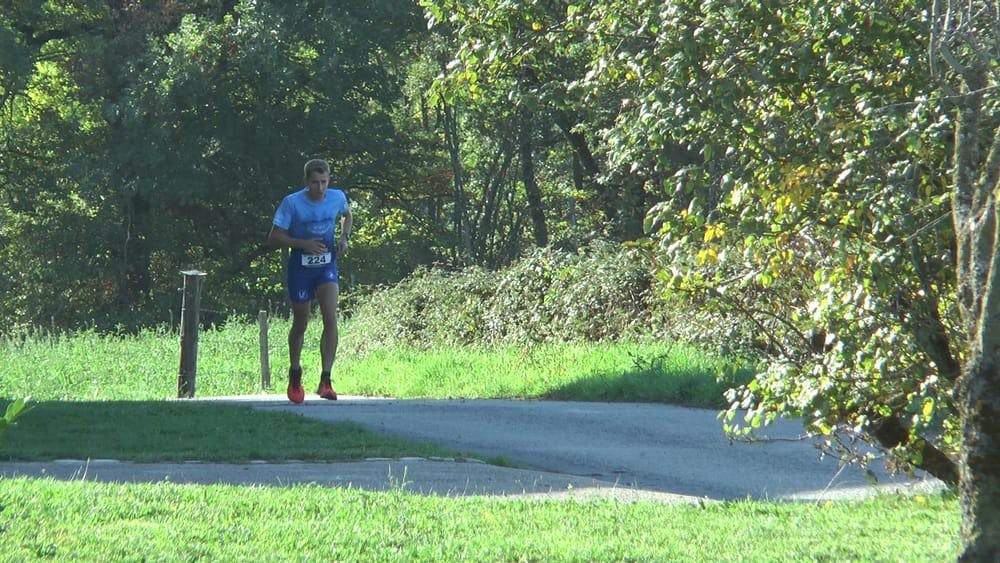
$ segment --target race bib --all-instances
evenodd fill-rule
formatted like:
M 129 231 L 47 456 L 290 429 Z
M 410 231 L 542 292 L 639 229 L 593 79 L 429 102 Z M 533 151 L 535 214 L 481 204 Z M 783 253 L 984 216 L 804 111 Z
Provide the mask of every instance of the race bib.
M 331 264 L 332 260 L 332 255 L 331 251 L 326 253 L 316 254 L 307 254 L 303 253 L 301 257 L 301 262 L 304 267 L 322 267 Z

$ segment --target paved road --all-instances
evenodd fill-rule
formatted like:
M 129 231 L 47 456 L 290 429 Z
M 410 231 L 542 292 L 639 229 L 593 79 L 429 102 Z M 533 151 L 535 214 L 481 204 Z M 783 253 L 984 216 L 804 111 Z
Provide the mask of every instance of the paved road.
M 942 486 L 937 480 L 894 477 L 878 472 L 879 484 L 874 486 L 857 467 L 841 468 L 834 458 L 821 459 L 812 442 L 800 438 L 801 426 L 789 421 L 768 429 L 769 441 L 729 444 L 714 411 L 651 404 L 530 401 L 397 400 L 345 397 L 335 403 L 311 397 L 298 406 L 276 395 L 208 399 L 244 404 L 265 411 L 287 411 L 329 422 L 354 421 L 376 431 L 422 441 L 432 442 L 466 453 L 501 456 L 523 468 L 500 467 L 460 461 L 409 459 L 336 463 L 166 464 L 130 463 L 105 460 L 64 460 L 52 463 L 0 463 L 0 476 L 30 475 L 123 482 L 228 483 L 279 486 L 300 483 L 382 490 L 401 486 L 413 492 L 450 496 L 493 495 L 525 497 L 651 499 L 673 502 L 700 499 L 827 499 L 852 498 L 884 491 L 936 490 Z
M 459 451 L 501 456 L 514 463 L 543 471 L 587 477 L 636 489 L 716 499 L 758 498 L 783 499 L 832 498 L 874 491 L 874 487 L 859 467 L 841 468 L 836 459 L 821 458 L 812 441 L 801 439 L 802 427 L 796 422 L 784 422 L 767 429 L 769 441 L 731 444 L 724 435 L 716 411 L 656 404 L 481 400 L 397 400 L 348 398 L 333 403 L 316 399 L 297 406 L 281 400 L 250 401 L 258 409 L 288 411 L 327 421 L 353 421 L 380 432 L 439 444 Z M 879 483 L 896 489 L 940 485 L 936 482 L 892 476 L 876 470 Z

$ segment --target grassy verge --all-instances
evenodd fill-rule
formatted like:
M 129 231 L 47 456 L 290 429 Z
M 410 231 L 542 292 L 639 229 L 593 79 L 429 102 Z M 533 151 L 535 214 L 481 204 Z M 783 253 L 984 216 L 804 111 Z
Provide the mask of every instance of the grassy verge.
M 32 335 L 0 342 L 0 364 L 8 367 L 0 376 L 0 402 L 30 394 L 38 404 L 0 443 L 0 457 L 9 459 L 106 458 L 141 460 L 347 459 L 455 454 L 371 433 L 350 425 L 331 426 L 293 416 L 212 405 L 186 405 L 162 401 L 176 395 L 178 335 L 165 331 L 147 331 L 135 336 L 115 337 L 86 332 L 69 335 Z M 706 407 L 722 407 L 722 393 L 732 382 L 749 377 L 749 371 L 732 370 L 730 364 L 687 347 L 650 344 L 555 344 L 493 350 L 471 349 L 397 350 L 352 354 L 351 331 L 348 324 L 335 376 L 336 387 L 349 394 L 411 398 L 545 398 L 569 400 L 655 401 Z M 248 322 L 201 333 L 199 344 L 198 397 L 260 392 L 258 329 Z M 286 323 L 277 318 L 272 326 L 270 351 L 277 374 L 272 385 L 280 393 L 285 383 L 283 359 Z M 306 367 L 319 364 L 317 346 L 307 346 L 302 358 Z M 317 342 L 320 323 L 312 323 L 307 341 Z
M 301 486 L 285 488 L 179 485 L 167 483 L 123 485 L 16 478 L 0 480 L 0 560 L 194 560 L 801 560 L 953 560 L 958 551 L 959 508 L 953 496 L 878 499 L 843 503 L 721 503 L 701 507 L 600 501 L 554 502 L 415 496 L 400 490 L 384 493 Z M 176 395 L 177 337 L 172 333 L 147 332 L 135 337 L 111 338 L 85 333 L 69 337 L 35 336 L 0 343 L 0 399 L 34 395 L 37 407 L 3 435 L 0 456 L 36 459 L 59 457 L 153 460 L 346 459 L 408 455 L 450 455 L 433 446 L 399 441 L 348 425 L 328 425 L 291 415 L 258 412 L 227 405 L 163 401 Z M 348 326 L 335 378 L 343 393 L 417 397 L 525 397 L 594 400 L 662 401 L 709 407 L 721 406 L 721 389 L 749 374 L 684 347 L 648 345 L 550 345 L 500 350 L 401 350 L 352 355 Z M 198 396 L 252 393 L 260 390 L 256 326 L 236 325 L 204 333 L 199 343 Z M 276 374 L 284 372 L 284 325 L 275 323 L 270 354 Z M 319 364 L 315 346 L 308 346 L 303 359 L 308 367 Z M 279 374 L 273 381 L 280 391 L 284 381 Z
M 149 401 L 142 402 L 111 401 L 107 402 L 46 402 L 38 404 L 31 412 L 5 433 L 0 448 L 0 459 L 14 460 L 93 459 L 117 459 L 137 461 L 177 461 L 192 460 L 230 462 L 246 462 L 252 460 L 354 460 L 372 457 L 430 456 L 449 457 L 477 457 L 428 444 L 413 442 L 377 434 L 351 423 L 328 424 L 290 413 L 256 411 L 248 407 L 200 403 Z
M 751 376 L 749 369 L 720 359 L 706 356 L 689 347 L 679 345 L 620 344 L 548 344 L 529 348 L 479 349 L 385 350 L 342 362 L 338 374 L 339 384 L 360 394 L 381 396 L 439 398 L 518 398 L 602 401 L 658 402 L 708 408 L 724 407 L 723 391 L 734 384 L 747 381 Z
M 522 502 L 477 498 L 420 497 L 399 490 L 381 493 L 308 487 L 246 489 L 228 486 L 130 485 L 50 482 L 26 479 L 0 480 L 0 552 L 6 560 L 54 559 L 59 560 L 318 560 L 417 561 L 446 560 L 503 561 L 514 560 L 635 561 L 863 561 L 952 561 L 957 553 L 958 522 L 955 498 L 884 498 L 862 502 L 782 504 L 739 502 L 700 506 L 600 501 L 576 502 Z
M 541 344 L 530 347 L 476 349 L 382 350 L 359 355 L 349 323 L 345 323 L 340 353 L 334 372 L 336 388 L 344 394 L 414 398 L 541 398 L 579 400 L 661 402 L 711 408 L 722 408 L 724 389 L 750 379 L 752 371 L 729 360 L 710 357 L 690 347 L 674 344 Z M 30 395 L 37 400 L 156 400 L 176 397 L 179 345 L 176 333 L 148 330 L 136 336 L 110 337 L 87 332 L 66 336 L 34 335 L 0 342 L 0 365 L 8 366 L 0 376 L 0 397 L 14 398 Z M 259 337 L 256 325 L 238 324 L 200 334 L 196 395 L 202 397 L 260 392 Z M 287 365 L 285 342 L 287 322 L 277 319 L 272 323 L 269 351 L 273 373 L 272 388 L 282 393 Z M 302 359 L 307 387 L 318 381 L 318 353 L 319 323 L 311 323 Z

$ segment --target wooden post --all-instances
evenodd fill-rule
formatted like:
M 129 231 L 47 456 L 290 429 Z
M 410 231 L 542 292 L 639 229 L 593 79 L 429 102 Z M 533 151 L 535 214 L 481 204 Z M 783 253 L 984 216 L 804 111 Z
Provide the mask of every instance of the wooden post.
M 261 379 L 262 390 L 266 391 L 270 389 L 270 378 L 269 355 L 268 340 L 269 324 L 267 311 L 261 310 L 258 316 L 260 347 Z
M 178 379 L 178 398 L 193 398 L 195 394 L 195 386 L 197 370 L 197 354 L 200 308 L 200 297 L 203 278 L 206 273 L 195 270 L 181 271 L 184 277 L 183 296 L 181 315 L 181 342 L 180 365 Z

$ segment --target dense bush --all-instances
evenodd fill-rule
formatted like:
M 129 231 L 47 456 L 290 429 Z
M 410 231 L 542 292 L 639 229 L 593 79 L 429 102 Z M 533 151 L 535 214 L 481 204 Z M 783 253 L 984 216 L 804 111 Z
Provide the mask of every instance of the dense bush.
M 352 314 L 360 321 L 351 328 L 362 333 L 351 339 L 363 350 L 399 345 L 413 346 L 523 344 L 538 342 L 606 341 L 637 339 L 699 340 L 707 323 L 719 324 L 719 319 L 708 319 L 681 299 L 664 296 L 661 284 L 651 275 L 650 262 L 644 250 L 599 241 L 575 251 L 538 248 L 502 271 L 487 271 L 476 267 L 453 272 L 442 268 L 420 269 L 399 283 L 359 298 Z

